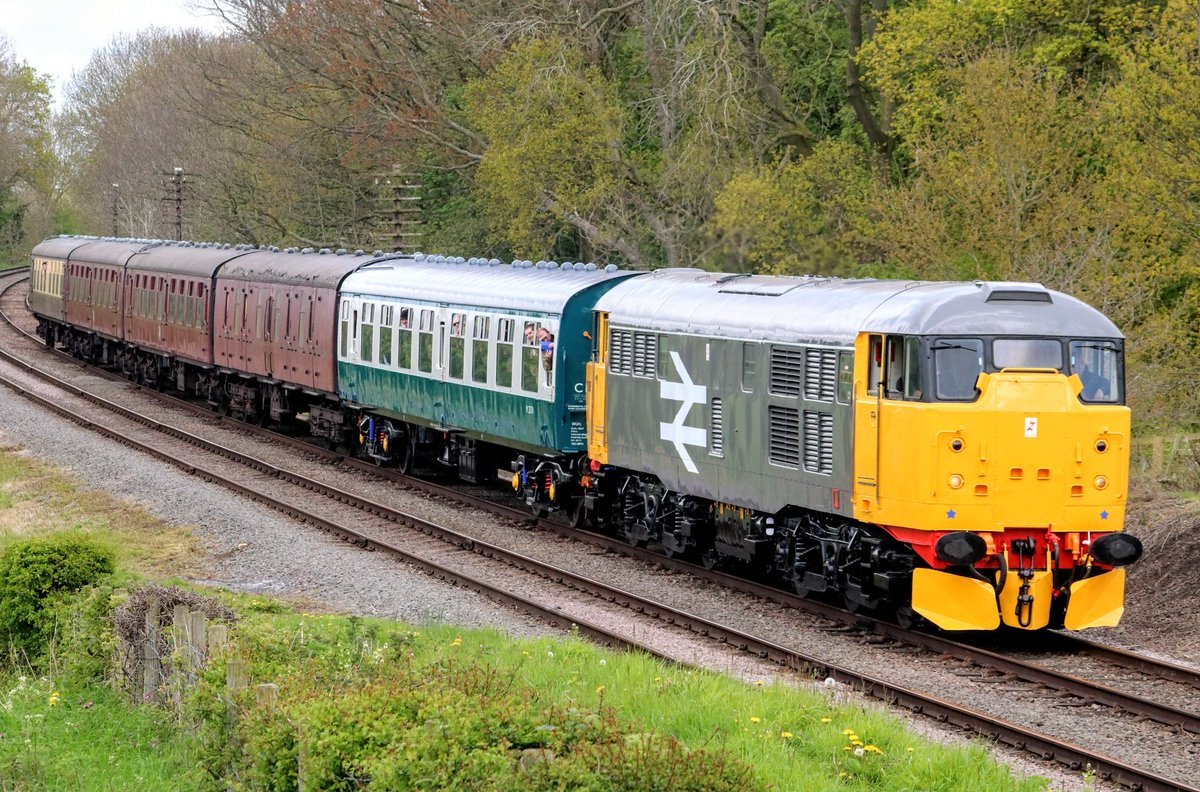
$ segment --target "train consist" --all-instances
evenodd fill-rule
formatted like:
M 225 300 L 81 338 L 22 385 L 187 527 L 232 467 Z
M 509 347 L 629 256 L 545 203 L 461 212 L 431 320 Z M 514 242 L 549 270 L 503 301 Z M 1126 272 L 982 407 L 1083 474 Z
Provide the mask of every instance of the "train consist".
M 800 593 L 840 597 L 850 608 L 889 612 L 905 624 L 926 621 L 947 630 L 1083 628 L 1116 624 L 1123 610 L 1125 568 L 1143 553 L 1139 540 L 1123 531 L 1131 418 L 1124 402 L 1123 337 L 1103 315 L 1067 295 L 1026 283 L 943 283 L 715 274 L 686 268 L 633 273 L 609 266 L 321 251 L 57 236 L 34 248 L 30 302 L 44 340 L 90 362 L 113 367 L 146 386 L 188 392 L 248 421 L 304 421 L 315 438 L 400 470 L 440 463 L 470 482 L 504 477 L 538 515 L 556 511 L 637 544 L 787 583 Z

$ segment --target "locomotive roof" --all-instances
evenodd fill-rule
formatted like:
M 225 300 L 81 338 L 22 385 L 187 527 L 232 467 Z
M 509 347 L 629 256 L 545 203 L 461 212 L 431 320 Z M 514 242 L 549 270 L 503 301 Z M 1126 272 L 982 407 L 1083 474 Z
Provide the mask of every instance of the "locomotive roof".
M 849 345 L 859 332 L 952 335 L 1000 335 L 1122 337 L 1116 326 L 1099 312 L 1073 297 L 1030 283 L 980 282 L 934 282 L 720 274 L 693 269 L 664 269 L 621 284 L 599 299 L 596 310 L 609 311 L 612 324 L 720 337 Z
M 336 288 L 347 274 L 372 262 L 408 259 L 400 254 L 392 253 L 367 254 L 360 251 L 353 253 L 304 250 L 267 250 L 250 248 L 245 254 L 231 260 L 217 275 L 221 278 L 259 282 L 294 284 L 331 288 Z
M 587 269 L 555 265 L 555 268 L 492 263 L 472 264 L 414 260 L 399 267 L 387 262 L 369 265 L 348 276 L 342 286 L 345 292 L 437 303 L 495 308 L 532 313 L 560 314 L 573 296 L 599 283 L 613 282 L 636 273 L 618 271 L 615 267 Z

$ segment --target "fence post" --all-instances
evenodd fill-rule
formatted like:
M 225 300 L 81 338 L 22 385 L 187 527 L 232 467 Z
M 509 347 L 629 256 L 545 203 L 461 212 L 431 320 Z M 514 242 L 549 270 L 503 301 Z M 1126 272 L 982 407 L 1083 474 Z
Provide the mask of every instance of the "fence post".
M 203 667 L 206 658 L 207 630 L 207 616 L 202 612 L 195 612 L 190 615 L 189 650 L 190 666 L 194 671 Z
M 272 711 L 276 705 L 278 700 L 278 685 L 274 683 L 264 683 L 256 686 L 255 692 L 257 705 L 265 707 L 268 711 Z
M 1152 455 L 1151 468 L 1153 476 L 1158 480 L 1162 477 L 1164 465 L 1163 461 L 1164 451 L 1164 445 L 1162 436 L 1155 436 L 1152 440 Z
M 159 642 L 160 630 L 159 626 L 160 604 L 156 601 L 152 601 L 147 604 L 145 616 L 146 636 L 142 647 L 143 675 L 142 696 L 144 702 L 156 702 L 158 690 L 161 682 L 161 660 L 159 654 Z
M 215 657 L 223 653 L 228 642 L 227 625 L 217 623 L 208 628 L 208 634 L 207 649 L 209 657 Z

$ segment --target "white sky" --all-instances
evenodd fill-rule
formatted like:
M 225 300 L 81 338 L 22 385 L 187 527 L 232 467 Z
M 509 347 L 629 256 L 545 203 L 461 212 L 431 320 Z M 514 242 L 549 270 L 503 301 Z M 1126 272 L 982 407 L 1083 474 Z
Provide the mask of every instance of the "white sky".
M 50 75 L 56 105 L 73 71 L 79 71 L 86 65 L 93 51 L 105 47 L 117 33 L 131 34 L 152 26 L 169 29 L 192 28 L 215 32 L 221 28 L 219 22 L 205 11 L 196 9 L 197 0 L 0 0 L 0 30 L 8 40 L 16 57 L 25 61 L 38 72 Z

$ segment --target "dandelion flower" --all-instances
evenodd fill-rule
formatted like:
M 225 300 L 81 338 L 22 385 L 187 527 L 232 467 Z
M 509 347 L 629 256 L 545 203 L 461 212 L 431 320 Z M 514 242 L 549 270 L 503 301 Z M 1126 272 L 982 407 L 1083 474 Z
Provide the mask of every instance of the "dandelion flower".
M 757 723 L 761 722 L 761 718 L 758 716 L 751 716 L 750 718 L 751 722 L 756 723 Z
M 598 694 L 603 694 L 606 688 L 605 685 L 601 685 L 597 687 L 596 692 Z
M 828 717 L 824 717 L 820 719 L 821 724 L 822 723 L 831 723 L 832 719 Z
M 787 731 L 782 731 L 780 735 L 782 739 L 783 738 L 786 739 L 791 738 L 794 736 L 791 732 Z
M 882 755 L 883 751 L 879 748 L 873 744 L 868 744 L 863 747 L 865 751 L 877 753 Z
M 854 734 L 854 730 L 850 728 L 847 728 L 842 730 L 843 734 L 848 736 Z
M 762 680 L 754 680 L 753 683 L 756 686 L 762 686 L 766 683 Z
M 910 746 L 906 748 L 906 751 L 911 753 L 912 752 L 914 751 L 914 748 Z

